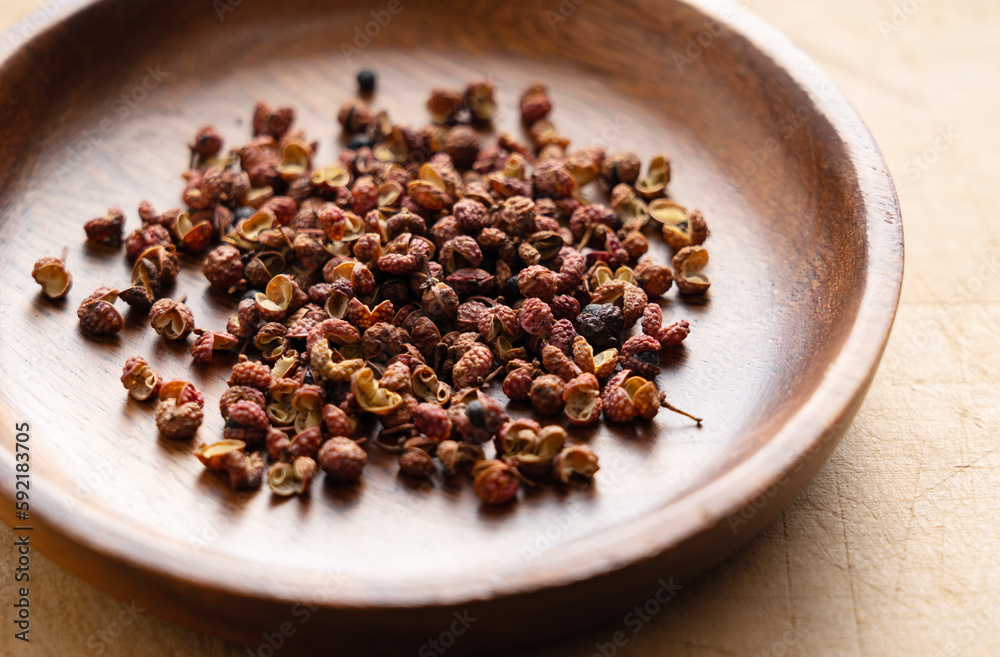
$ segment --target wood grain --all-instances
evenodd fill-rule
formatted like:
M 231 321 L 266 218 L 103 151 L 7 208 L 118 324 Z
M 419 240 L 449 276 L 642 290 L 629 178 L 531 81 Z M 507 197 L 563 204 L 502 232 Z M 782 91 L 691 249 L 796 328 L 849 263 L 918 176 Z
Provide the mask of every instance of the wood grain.
M 749 607 L 749 605 L 740 605 L 734 613 L 749 613 L 750 610 L 744 607 Z M 769 644 L 765 643 L 754 644 L 750 643 L 742 645 L 746 646 L 750 646 L 754 650 L 753 646 L 766 646 Z M 95 204 L 99 205 L 105 201 L 102 199 L 92 199 Z M 685 595 L 689 595 L 693 594 L 697 595 L 697 591 L 692 592 L 689 588 L 689 590 L 685 592 Z M 780 638 L 781 634 L 780 632 L 776 632 L 773 636 Z M 852 484 L 857 485 L 864 482 L 853 481 Z M 235 108 L 234 111 L 246 111 L 241 108 Z M 697 649 L 689 647 L 689 651 L 693 651 Z M 636 638 L 635 640 L 637 644 L 640 640 L 640 638 Z M 606 636 L 610 636 L 611 631 L 609 630 Z M 606 639 L 601 639 L 601 637 L 597 637 L 599 638 L 594 640 L 600 639 L 603 640 L 608 640 Z M 648 636 L 648 631 L 647 633 L 641 636 Z M 166 167 L 166 169 L 173 170 L 169 167 Z M 764 590 L 767 590 L 767 587 L 763 587 Z M 118 649 L 118 646 L 116 644 L 115 649 Z M 663 618 L 662 616 L 657 619 L 660 623 L 659 618 Z M 679 599 L 678 602 L 682 602 Z M 666 622 L 668 621 L 661 621 Z M 770 581 L 772 580 L 767 580 Z

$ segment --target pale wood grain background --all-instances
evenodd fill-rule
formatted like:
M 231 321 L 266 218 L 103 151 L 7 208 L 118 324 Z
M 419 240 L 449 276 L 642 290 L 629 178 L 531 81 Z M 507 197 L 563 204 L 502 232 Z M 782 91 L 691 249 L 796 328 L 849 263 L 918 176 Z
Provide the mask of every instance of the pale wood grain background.
M 996 445 L 1000 413 L 994 373 L 1000 370 L 1000 228 L 994 216 L 1000 206 L 1000 132 L 994 123 L 1000 95 L 1000 4 L 992 0 L 844 0 L 806 3 L 793 0 L 743 0 L 744 4 L 781 29 L 821 64 L 854 103 L 879 142 L 899 187 L 906 234 L 906 277 L 897 321 L 883 364 L 860 414 L 832 459 L 803 495 L 759 538 L 697 582 L 689 586 L 637 633 L 619 623 L 523 655 L 590 656 L 618 630 L 627 631 L 628 643 L 616 653 L 624 656 L 683 655 L 988 655 L 1000 653 L 1000 463 Z M 0 636 L 0 655 L 183 655 L 193 657 L 246 655 L 248 651 L 129 610 L 35 554 L 32 564 L 32 645 L 13 645 L 6 610 Z M 0 600 L 6 609 L 11 602 L 12 532 L 0 524 Z M 1 0 L 0 30 L 29 14 L 44 22 L 35 0 Z

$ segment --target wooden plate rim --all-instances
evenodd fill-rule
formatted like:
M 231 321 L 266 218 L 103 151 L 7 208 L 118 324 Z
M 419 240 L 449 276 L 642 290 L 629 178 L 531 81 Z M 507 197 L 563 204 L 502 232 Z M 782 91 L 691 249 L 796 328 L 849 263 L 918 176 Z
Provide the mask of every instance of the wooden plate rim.
M 677 0 L 719 20 L 785 71 L 813 102 L 816 115 L 828 122 L 842 141 L 858 183 L 857 204 L 864 214 L 866 233 L 865 288 L 852 330 L 812 396 L 766 444 L 744 461 L 706 485 L 660 509 L 613 529 L 565 545 L 557 557 L 544 554 L 529 567 L 506 573 L 495 573 L 486 584 L 442 577 L 436 586 L 423 590 L 405 585 L 376 589 L 360 581 L 347 581 L 324 606 L 331 608 L 362 607 L 410 607 L 447 604 L 519 594 L 569 584 L 614 571 L 658 555 L 720 523 L 783 480 L 810 455 L 842 433 L 836 429 L 850 419 L 874 375 L 889 336 L 898 303 L 903 273 L 903 235 L 900 209 L 893 182 L 877 144 L 855 110 L 826 74 L 786 37 L 746 9 L 722 0 Z M 93 553 L 158 577 L 196 588 L 220 589 L 243 598 L 293 603 L 311 597 L 316 573 L 304 568 L 282 568 L 280 582 L 269 576 L 266 587 L 232 560 L 206 554 L 192 560 L 189 547 L 153 539 L 137 538 L 134 527 L 84 505 L 71 506 L 66 494 L 42 487 L 33 492 L 39 501 L 33 524 Z M 99 10 L 120 0 L 56 0 L 43 8 L 52 18 L 47 26 L 22 45 L 9 38 L 0 45 L 0 72 L 18 51 L 82 10 Z M 0 487 L 4 519 L 13 523 L 9 511 L 12 492 L 5 484 Z M 3 36 L 33 27 L 27 17 Z M 0 470 L 13 470 L 5 461 Z

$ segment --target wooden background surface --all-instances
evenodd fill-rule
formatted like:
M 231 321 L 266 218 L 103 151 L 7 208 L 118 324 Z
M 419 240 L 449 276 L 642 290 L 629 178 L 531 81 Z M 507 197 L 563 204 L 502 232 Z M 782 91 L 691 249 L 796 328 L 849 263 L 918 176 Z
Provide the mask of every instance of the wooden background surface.
M 837 81 L 871 128 L 898 183 L 906 230 L 907 269 L 896 328 L 868 399 L 835 455 L 803 495 L 759 538 L 678 595 L 634 634 L 635 624 L 613 623 L 523 655 L 711 655 L 984 655 L 1000 653 L 1000 458 L 995 443 L 1000 415 L 995 380 L 1000 358 L 995 347 L 1000 329 L 1000 228 L 992 216 L 1000 204 L 1000 188 L 990 175 L 1000 168 L 1000 131 L 992 125 L 1000 94 L 1000 5 L 990 0 L 844 0 L 811 4 L 784 0 L 742 0 L 748 6 L 790 36 Z M 164 623 L 138 609 L 100 594 L 35 553 L 32 563 L 32 644 L 13 646 L 7 621 L 0 637 L 0 655 L 183 655 L 190 657 L 247 655 L 247 650 Z M 13 600 L 12 572 L 15 561 L 12 531 L 0 524 L 0 600 L 6 608 Z M 0 5 L 0 30 L 29 15 L 41 26 L 47 18 L 35 0 L 4 0 Z M 618 631 L 624 631 L 625 645 L 616 649 L 611 642 Z M 539 3 L 539 20 L 559 2 Z

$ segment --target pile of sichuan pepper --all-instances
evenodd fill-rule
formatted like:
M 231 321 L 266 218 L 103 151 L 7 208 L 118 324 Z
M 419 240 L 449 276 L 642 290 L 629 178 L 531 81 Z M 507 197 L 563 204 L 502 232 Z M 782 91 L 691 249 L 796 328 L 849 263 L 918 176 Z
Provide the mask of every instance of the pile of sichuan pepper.
M 666 156 L 656 156 L 645 170 L 633 153 L 606 154 L 600 147 L 575 150 L 549 119 L 551 102 L 543 85 L 531 86 L 519 100 L 529 146 L 504 133 L 485 142 L 481 136 L 496 110 L 492 83 L 476 79 L 464 91 L 435 89 L 427 103 L 433 122 L 420 130 L 395 124 L 361 97 L 346 102 L 337 115 L 348 146 L 332 164 L 316 165 L 317 144 L 294 128 L 294 110 L 257 103 L 250 142 L 228 153 L 217 130 L 205 126 L 194 138 L 183 197 L 184 208 L 158 213 L 146 202 L 139 207 L 141 226 L 122 240 L 124 216 L 117 208 L 85 225 L 89 240 L 123 245 L 135 268 L 127 289 L 99 288 L 79 306 L 79 321 L 92 334 L 116 333 L 123 324 L 115 299 L 148 312 L 151 328 L 168 340 L 194 339 L 190 354 L 200 363 L 210 363 L 217 352 L 240 352 L 218 406 L 226 423 L 221 441 L 198 446 L 196 457 L 241 490 L 267 484 L 279 496 L 303 493 L 321 468 L 332 481 L 357 481 L 367 463 L 366 442 L 398 453 L 401 474 L 418 477 L 470 468 L 478 497 L 493 505 L 513 499 L 522 483 L 591 477 L 598 470 L 598 457 L 585 445 L 568 445 L 564 427 L 653 418 L 667 402 L 654 383 L 662 356 L 688 336 L 688 322 L 665 323 L 657 299 L 676 283 L 681 294 L 703 294 L 711 282 L 700 271 L 707 262 L 705 220 L 665 197 L 671 166 Z M 203 419 L 204 397 L 190 382 L 163 380 L 141 356 L 126 362 L 121 381 L 136 400 L 159 399 L 155 424 L 168 439 L 192 437 Z M 235 311 L 225 328 L 200 329 L 183 299 L 160 298 L 178 273 L 177 250 L 205 254 L 203 272 L 213 288 L 234 298 Z M 65 295 L 70 279 L 60 258 L 44 258 L 33 273 L 45 290 Z M 527 402 L 550 423 L 509 419 L 504 405 L 482 391 L 495 381 L 512 402 Z M 675 253 L 671 267 L 645 257 L 648 233 L 660 233 Z M 593 182 L 608 202 L 589 202 L 581 191 Z M 495 459 L 483 450 L 492 440 Z

